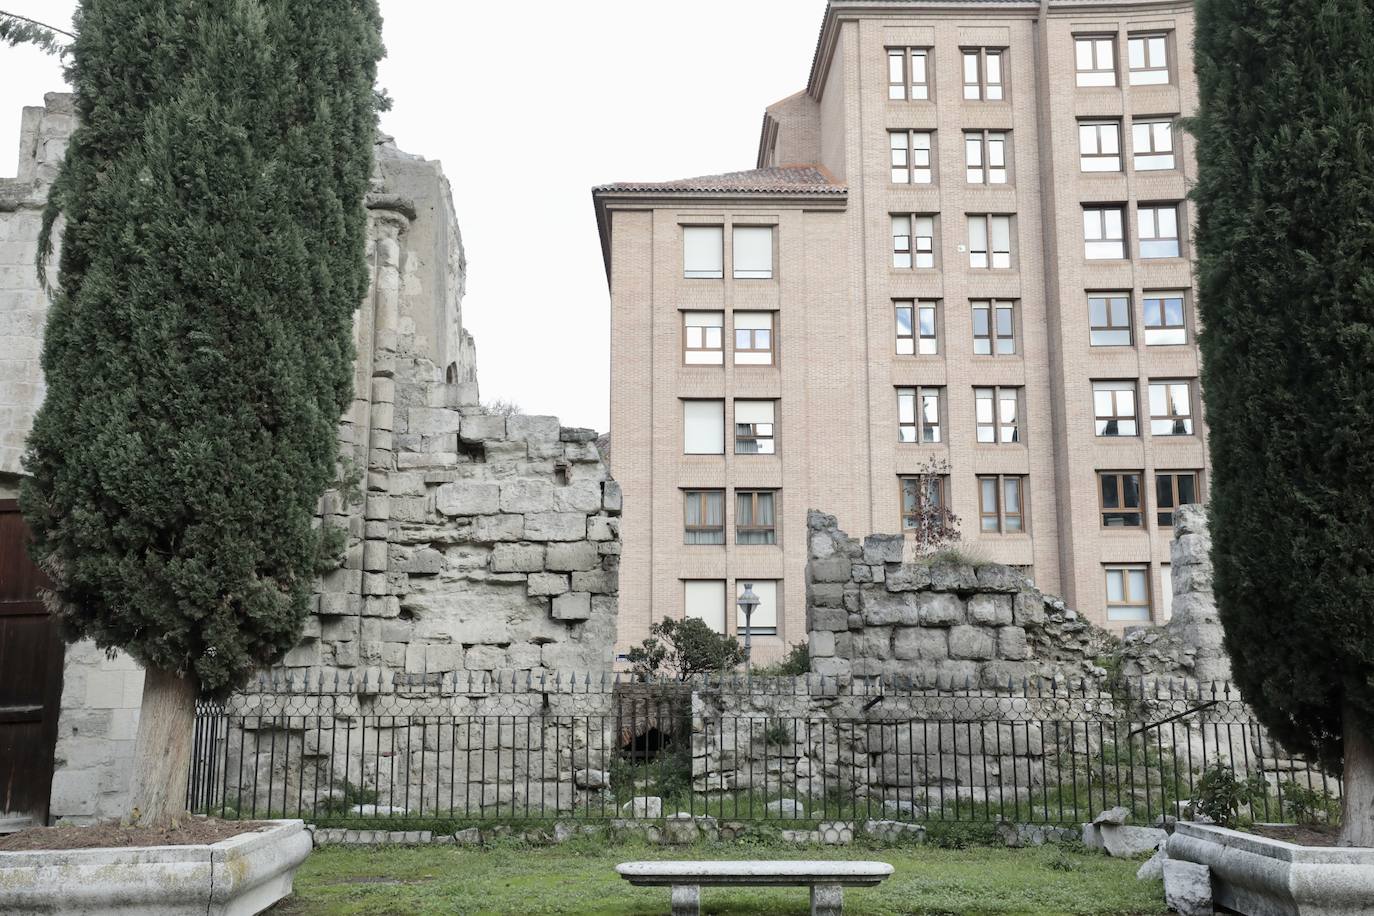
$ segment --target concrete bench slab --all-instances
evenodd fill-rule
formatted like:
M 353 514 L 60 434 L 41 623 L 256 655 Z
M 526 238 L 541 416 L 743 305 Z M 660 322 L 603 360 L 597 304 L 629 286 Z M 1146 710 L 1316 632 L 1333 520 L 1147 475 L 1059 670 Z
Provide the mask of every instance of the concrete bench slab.
M 700 916 L 700 887 L 808 886 L 811 890 L 811 913 L 815 916 L 838 916 L 842 911 L 843 887 L 874 887 L 893 873 L 893 865 L 877 861 L 769 860 L 706 861 L 647 861 L 623 863 L 616 867 L 619 875 L 634 886 L 670 886 L 672 890 L 672 916 Z

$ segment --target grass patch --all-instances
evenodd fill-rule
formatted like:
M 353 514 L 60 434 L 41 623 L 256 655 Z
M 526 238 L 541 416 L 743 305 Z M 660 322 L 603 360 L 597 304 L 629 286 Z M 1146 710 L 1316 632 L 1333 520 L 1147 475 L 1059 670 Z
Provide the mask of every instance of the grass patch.
M 748 841 L 675 848 L 579 839 L 557 847 L 531 847 L 511 841 L 484 848 L 438 847 L 402 848 L 325 847 L 309 857 L 296 876 L 295 895 L 274 909 L 276 916 L 359 916 L 451 914 L 592 914 L 596 916 L 662 915 L 669 907 L 668 888 L 632 888 L 615 874 L 614 865 L 636 859 L 764 858 L 878 859 L 895 865 L 895 875 L 876 889 L 849 889 L 845 896 L 846 913 L 932 916 L 1012 914 L 1023 916 L 1159 916 L 1166 912 L 1159 883 L 1136 881 L 1137 862 L 1047 847 L 1029 849 L 901 847 L 800 847 Z M 794 914 L 807 912 L 806 889 L 742 889 L 702 888 L 704 912 L 715 914 Z

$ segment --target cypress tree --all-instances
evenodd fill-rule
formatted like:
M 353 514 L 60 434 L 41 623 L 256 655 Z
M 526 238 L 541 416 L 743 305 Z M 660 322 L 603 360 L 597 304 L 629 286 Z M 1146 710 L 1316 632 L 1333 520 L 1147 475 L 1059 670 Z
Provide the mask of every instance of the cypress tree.
M 34 534 L 34 556 L 54 580 L 54 601 L 67 635 L 126 650 L 147 668 L 131 803 L 144 822 L 162 820 L 182 809 L 195 697 L 223 695 L 294 646 L 306 618 L 312 582 L 329 538 L 314 522 L 317 501 L 336 475 L 338 421 L 351 396 L 352 316 L 367 287 L 365 194 L 370 174 L 376 118 L 375 67 L 383 52 L 376 0 L 82 0 L 68 70 L 80 121 L 51 192 L 39 268 L 46 262 L 55 219 L 64 218 L 59 268 L 42 356 L 48 391 L 29 441 L 22 506 Z
M 1201 107 L 1192 127 L 1197 139 L 1199 178 L 1195 189 L 1203 377 L 1213 466 L 1210 502 L 1217 599 L 1236 681 L 1264 724 L 1283 745 L 1337 771 L 1343 767 L 1345 813 L 1342 842 L 1374 846 L 1374 459 L 1374 10 L 1368 0 L 1198 0 L 1195 52 Z

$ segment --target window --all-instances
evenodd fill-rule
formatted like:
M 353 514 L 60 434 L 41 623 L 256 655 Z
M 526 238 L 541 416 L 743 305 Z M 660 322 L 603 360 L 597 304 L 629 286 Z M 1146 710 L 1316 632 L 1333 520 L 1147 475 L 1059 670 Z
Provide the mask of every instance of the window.
M 1129 293 L 1120 292 L 1108 292 L 1106 293 L 1090 293 L 1088 299 L 1090 318 L 1090 345 L 1095 346 L 1132 346 Z
M 735 453 L 741 455 L 763 454 L 768 455 L 775 454 L 776 443 L 775 432 L 776 402 L 771 400 L 735 400 L 734 405 L 735 439 Z
M 1174 510 L 1181 506 L 1200 502 L 1198 482 L 1198 473 L 1194 471 L 1170 471 L 1156 473 L 1156 500 L 1157 522 L 1160 528 L 1172 530 L 1174 519 Z
M 775 513 L 776 492 L 769 490 L 763 491 L 737 491 L 736 522 L 736 544 L 741 545 L 773 545 L 777 543 Z
M 970 260 L 970 268 L 986 268 L 990 266 L 998 269 L 1011 268 L 1011 216 L 969 216 L 968 221 Z
M 684 585 L 684 600 L 685 616 L 702 619 L 716 633 L 725 633 L 725 617 L 726 583 L 722 580 L 685 580 Z
M 933 181 L 932 165 L 932 133 L 927 131 L 903 131 L 889 131 L 891 150 L 891 177 L 893 183 L 904 184 L 929 184 Z
M 1083 219 L 1085 242 L 1085 259 L 1124 259 L 1126 255 L 1124 240 L 1124 207 L 1084 207 Z
M 1160 622 L 1165 624 L 1172 618 L 1172 604 L 1173 590 L 1171 564 L 1167 563 L 1161 563 L 1160 570 L 1162 588 L 1160 598 L 1161 611 Z
M 1101 518 L 1103 527 L 1142 527 L 1143 521 L 1142 506 L 1141 473 L 1137 471 L 1127 472 L 1099 472 Z
M 1148 567 L 1142 566 L 1105 567 L 1107 607 L 1107 620 L 1112 621 L 1149 621 L 1150 615 L 1148 580 Z
M 1005 184 L 1007 180 L 1007 133 L 999 131 L 966 131 L 964 135 L 966 160 L 966 178 L 969 183 L 982 184 Z
M 719 279 L 723 277 L 723 226 L 684 226 L 683 230 L 684 248 L 684 278 L 710 278 Z
M 1152 35 L 1129 35 L 1128 40 L 1128 62 L 1131 85 L 1152 85 L 1167 84 L 1169 80 L 1167 49 L 1167 36 L 1162 34 Z
M 1138 222 L 1140 253 L 1141 259 L 1178 257 L 1180 253 L 1178 218 L 1178 206 L 1170 204 L 1149 206 L 1143 205 L 1138 206 Z
M 1135 381 L 1096 381 L 1092 383 L 1095 411 L 1096 435 L 1103 437 L 1132 437 L 1138 435 L 1135 403 L 1136 385 Z
M 964 99 L 997 101 L 1004 99 L 1003 84 L 1003 51 L 999 49 L 967 48 L 962 51 L 964 86 Z
M 738 279 L 769 279 L 773 277 L 773 227 L 737 226 L 733 228 L 733 278 Z
M 722 337 L 723 319 L 723 312 L 684 312 L 684 363 L 688 365 L 723 365 L 723 341 Z
M 1187 380 L 1167 381 L 1150 381 L 1149 396 L 1151 419 L 1151 436 L 1184 436 L 1193 434 L 1193 422 L 1191 413 L 1190 394 L 1191 383 Z
M 1146 293 L 1143 300 L 1144 308 L 1145 343 L 1149 345 L 1170 345 L 1185 344 L 1187 339 L 1184 310 L 1184 301 L 1182 292 L 1162 292 L 1158 293 Z
M 733 316 L 735 341 L 734 365 L 772 365 L 774 361 L 773 338 L 773 314 L 769 312 L 735 312 Z
M 889 100 L 925 100 L 929 98 L 928 65 L 929 48 L 888 48 Z
M 985 444 L 999 443 L 1006 444 L 1019 442 L 1019 388 L 1006 387 L 1000 388 L 974 388 L 975 405 L 976 441 Z
M 1082 172 L 1121 172 L 1120 135 L 1121 125 L 1119 121 L 1087 121 L 1079 123 L 1080 167 Z
M 684 454 L 724 454 L 724 400 L 683 400 L 684 434 Z
M 736 579 L 737 605 L 737 632 L 742 636 L 746 631 L 752 635 L 776 635 L 778 626 L 778 598 L 779 582 L 775 580 L 754 580 Z M 747 624 L 743 612 L 738 609 L 738 598 L 744 594 L 746 584 L 750 586 L 753 593 L 759 598 L 759 602 L 755 607 Z
M 935 217 L 930 215 L 893 215 L 892 220 L 893 248 L 893 267 L 901 269 L 917 268 L 926 269 L 934 267 L 934 231 Z
M 948 478 L 944 475 L 920 475 L 899 478 L 900 494 L 902 510 L 902 526 L 904 531 L 918 530 L 922 528 L 922 517 L 929 508 L 938 508 L 946 505 L 948 498 Z
M 1006 300 L 972 300 L 973 348 L 974 355 L 1010 355 L 1016 353 L 1015 336 L 1014 303 Z
M 941 443 L 940 407 L 941 389 L 937 387 L 907 388 L 898 388 L 899 441 L 905 443 Z
M 688 545 L 725 545 L 725 535 L 724 490 L 684 490 L 684 518 L 685 534 L 684 543 Z
M 896 324 L 896 355 L 933 355 L 938 353 L 937 322 L 938 303 L 931 300 L 895 300 Z
M 1080 87 L 1109 87 L 1117 85 L 1114 56 L 1115 35 L 1101 35 L 1097 36 L 1075 36 L 1076 70 L 1077 68 L 1076 85 Z
M 980 476 L 978 480 L 980 507 L 980 530 L 985 533 L 1019 533 L 1024 531 L 1024 513 L 1022 505 L 1024 490 L 1022 476 Z
M 1132 124 L 1133 166 L 1137 171 L 1174 169 L 1175 165 L 1172 131 L 1172 120 L 1133 120 Z

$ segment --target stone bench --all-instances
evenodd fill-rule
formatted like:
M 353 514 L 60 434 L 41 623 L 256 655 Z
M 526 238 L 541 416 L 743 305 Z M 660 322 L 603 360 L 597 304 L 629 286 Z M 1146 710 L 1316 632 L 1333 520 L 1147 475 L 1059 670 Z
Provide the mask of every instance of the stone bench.
M 842 911 L 843 887 L 874 887 L 892 874 L 893 866 L 887 863 L 872 861 L 793 861 L 647 861 L 623 863 L 616 867 L 620 876 L 635 886 L 671 886 L 671 916 L 700 916 L 700 886 L 740 887 L 810 886 L 812 916 L 838 916 Z

